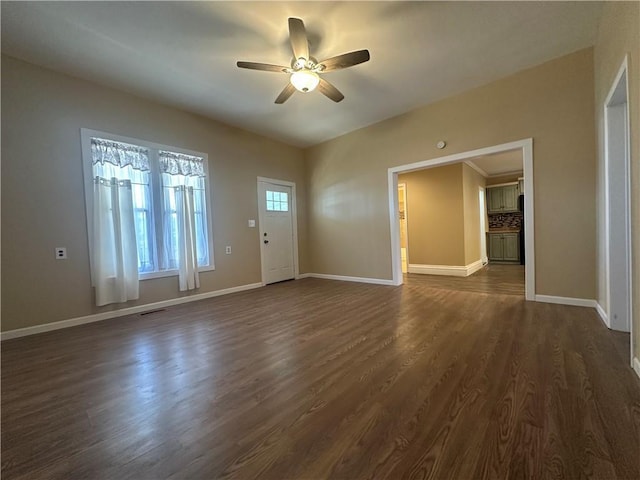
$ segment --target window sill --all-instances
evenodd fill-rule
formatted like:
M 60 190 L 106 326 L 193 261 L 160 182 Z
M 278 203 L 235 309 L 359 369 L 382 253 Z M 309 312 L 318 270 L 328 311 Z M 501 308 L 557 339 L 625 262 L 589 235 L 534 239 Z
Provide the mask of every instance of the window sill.
M 164 271 L 139 274 L 139 280 L 141 281 L 160 278 L 178 276 L 178 270 L 168 270 Z M 203 272 L 216 270 L 214 264 L 209 266 L 199 267 L 197 272 Z

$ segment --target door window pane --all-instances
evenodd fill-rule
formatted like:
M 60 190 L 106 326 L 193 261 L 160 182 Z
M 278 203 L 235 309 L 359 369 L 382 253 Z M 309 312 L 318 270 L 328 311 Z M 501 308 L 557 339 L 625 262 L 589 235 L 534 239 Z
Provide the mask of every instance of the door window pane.
M 288 192 L 278 192 L 266 190 L 266 211 L 281 211 L 285 212 L 289 211 L 288 200 Z

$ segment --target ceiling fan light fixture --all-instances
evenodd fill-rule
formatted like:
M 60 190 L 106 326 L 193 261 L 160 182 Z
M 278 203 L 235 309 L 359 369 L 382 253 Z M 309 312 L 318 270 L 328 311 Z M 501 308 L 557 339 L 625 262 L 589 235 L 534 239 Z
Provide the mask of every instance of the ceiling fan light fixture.
M 282 104 L 297 91 L 304 93 L 310 92 L 318 88 L 319 92 L 336 103 L 344 100 L 344 95 L 334 86 L 324 78 L 320 78 L 319 74 L 342 69 L 363 63 L 370 60 L 369 50 L 357 50 L 325 59 L 320 63 L 315 57 L 310 56 L 308 39 L 303 21 L 299 18 L 291 17 L 288 19 L 289 31 L 289 38 L 293 52 L 290 67 L 254 62 L 238 61 L 237 67 L 270 72 L 285 73 L 290 75 L 289 81 L 275 100 L 275 104 Z
M 305 93 L 313 91 L 317 86 L 320 80 L 319 76 L 314 72 L 307 70 L 302 70 L 294 72 L 291 76 L 290 79 L 291 84 L 299 91 Z

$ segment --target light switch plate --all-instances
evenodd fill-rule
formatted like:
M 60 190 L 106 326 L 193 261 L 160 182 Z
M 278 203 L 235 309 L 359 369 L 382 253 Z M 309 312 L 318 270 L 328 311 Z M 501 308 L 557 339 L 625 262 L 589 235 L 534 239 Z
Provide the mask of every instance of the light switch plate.
M 231 246 L 226 246 L 225 248 L 225 252 L 226 254 L 230 254 L 232 253 L 232 249 Z
M 248 222 L 248 227 L 253 228 L 256 226 L 255 220 L 253 219 L 249 219 Z

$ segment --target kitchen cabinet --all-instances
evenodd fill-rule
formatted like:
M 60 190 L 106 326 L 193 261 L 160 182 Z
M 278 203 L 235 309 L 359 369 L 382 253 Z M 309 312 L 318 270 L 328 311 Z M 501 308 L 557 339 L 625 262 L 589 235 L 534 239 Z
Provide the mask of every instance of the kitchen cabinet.
M 520 262 L 519 234 L 516 232 L 512 233 L 488 233 L 489 241 L 489 261 L 512 262 Z
M 492 188 L 486 188 L 487 196 L 487 203 L 488 213 L 494 213 L 502 211 L 502 189 L 499 187 Z
M 496 213 L 514 212 L 518 211 L 519 184 L 515 183 L 513 184 L 494 187 L 487 187 L 487 206 L 489 214 Z

